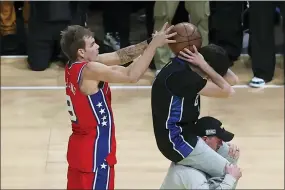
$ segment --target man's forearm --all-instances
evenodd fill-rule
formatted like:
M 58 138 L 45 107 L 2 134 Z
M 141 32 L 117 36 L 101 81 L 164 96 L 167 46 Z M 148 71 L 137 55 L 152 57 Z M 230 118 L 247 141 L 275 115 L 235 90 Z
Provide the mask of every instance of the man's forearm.
M 233 91 L 234 92 L 231 86 L 226 82 L 224 78 L 219 75 L 214 69 L 205 62 L 206 63 L 202 65 L 201 68 L 209 77 L 213 82 L 223 90 L 229 90 L 229 89 Z
M 142 42 L 137 44 L 126 47 L 116 51 L 116 52 L 119 57 L 121 64 L 125 64 L 128 63 L 132 61 L 144 52 L 144 51 L 148 46 L 148 41 L 146 40 Z
M 128 72 L 132 79 L 136 81 L 138 81 L 141 77 L 146 71 L 147 70 L 152 59 L 155 53 L 156 48 L 155 44 L 152 44 L 152 41 L 150 44 L 144 52 L 141 57 L 136 60 L 131 64 L 128 67 Z
M 239 79 L 229 68 L 228 70 L 224 77 L 223 78 L 232 86 L 236 85 L 239 81 Z

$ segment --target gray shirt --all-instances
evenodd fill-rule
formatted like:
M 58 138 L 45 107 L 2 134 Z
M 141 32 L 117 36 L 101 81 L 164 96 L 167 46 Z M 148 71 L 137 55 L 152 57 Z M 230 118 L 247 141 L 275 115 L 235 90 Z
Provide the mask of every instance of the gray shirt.
M 237 184 L 237 180 L 232 176 L 228 174 L 227 174 L 222 178 L 211 178 L 210 176 L 203 172 L 194 168 L 186 166 L 178 165 L 172 162 L 169 168 L 169 169 L 161 187 L 161 189 L 235 189 Z M 228 154 L 229 150 L 229 146 L 227 143 L 223 142 L 223 144 L 217 152 L 219 154 L 225 158 L 231 163 L 236 164 L 238 160 L 238 158 L 231 158 Z
M 205 173 L 191 167 L 179 165 L 172 163 L 161 187 L 161 189 L 234 189 L 235 187 L 236 179 L 230 175 L 228 173 L 223 179 L 221 178 L 209 178 Z

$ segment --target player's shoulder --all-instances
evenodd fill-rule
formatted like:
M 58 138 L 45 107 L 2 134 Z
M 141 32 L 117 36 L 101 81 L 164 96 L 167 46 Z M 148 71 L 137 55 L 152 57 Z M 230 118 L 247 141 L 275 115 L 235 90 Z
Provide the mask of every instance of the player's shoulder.
M 91 61 L 86 63 L 87 67 L 111 67 L 109 66 L 97 61 Z
M 99 69 L 105 66 L 105 65 L 99 62 L 93 61 L 82 61 L 80 62 L 76 62 L 71 65 L 68 69 L 68 70 L 73 71 L 78 71 L 93 70 L 93 71 L 97 69 Z
M 111 69 L 111 67 L 100 62 L 94 61 L 93 61 L 86 63 L 86 66 L 84 68 L 84 72 L 87 72 L 93 75 L 95 73 L 96 75 L 96 73 L 100 74 L 98 73 L 102 74 L 102 72 L 105 73 L 102 71 L 106 71 L 106 69 Z
M 82 67 L 83 66 L 89 63 L 86 61 L 75 61 L 77 62 L 68 63 L 66 69 L 69 70 L 75 70 Z
M 179 69 L 174 70 L 176 69 L 174 69 L 171 73 L 170 75 L 169 73 L 168 79 L 171 80 L 175 80 L 175 81 L 177 80 L 181 82 L 182 81 L 186 81 L 190 79 L 195 76 L 196 73 L 189 68 L 185 67 L 183 67 Z

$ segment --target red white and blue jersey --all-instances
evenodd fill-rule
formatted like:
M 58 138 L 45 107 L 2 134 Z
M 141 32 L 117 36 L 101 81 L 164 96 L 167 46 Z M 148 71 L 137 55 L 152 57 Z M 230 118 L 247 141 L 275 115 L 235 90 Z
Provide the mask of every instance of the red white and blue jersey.
M 115 128 L 111 104 L 111 92 L 107 82 L 100 82 L 98 86 L 99 90 L 97 93 L 90 95 L 86 95 L 81 92 L 79 86 L 82 70 L 87 63 L 88 62 L 76 62 L 70 66 L 66 66 L 65 71 L 66 92 L 67 106 L 70 117 L 73 132 L 69 139 L 67 158 L 69 166 L 85 172 L 95 172 L 102 164 L 107 162 L 111 166 L 116 165 L 116 149 Z

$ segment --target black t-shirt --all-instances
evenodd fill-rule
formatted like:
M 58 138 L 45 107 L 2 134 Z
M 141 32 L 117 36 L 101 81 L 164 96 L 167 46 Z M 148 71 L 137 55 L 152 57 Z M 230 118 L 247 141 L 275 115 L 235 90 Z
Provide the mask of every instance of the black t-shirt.
M 165 157 L 174 162 L 178 162 L 189 155 L 191 153 L 197 142 L 197 136 L 191 133 L 193 125 L 196 123 L 200 114 L 200 95 L 197 93 L 205 86 L 207 81 L 200 76 L 195 72 L 191 70 L 189 64 L 178 58 L 174 58 L 171 63 L 167 64 L 160 72 L 157 76 L 152 86 L 151 101 L 153 121 L 154 131 L 158 148 Z

